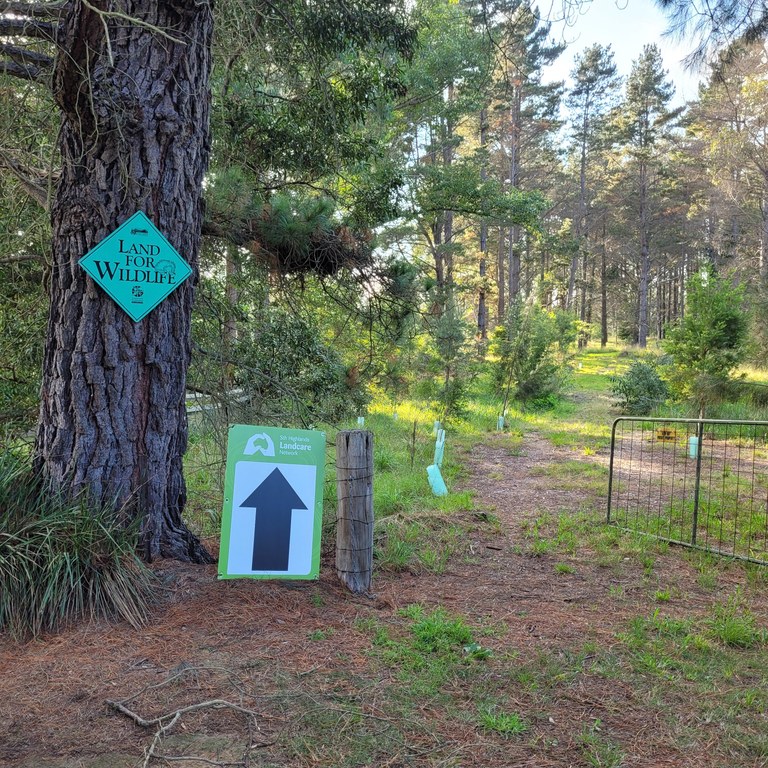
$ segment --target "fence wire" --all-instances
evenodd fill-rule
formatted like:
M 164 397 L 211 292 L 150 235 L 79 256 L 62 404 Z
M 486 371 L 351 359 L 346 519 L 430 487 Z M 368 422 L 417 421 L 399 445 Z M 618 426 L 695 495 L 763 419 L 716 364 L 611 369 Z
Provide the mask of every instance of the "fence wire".
M 610 524 L 671 542 L 753 562 L 768 564 L 768 422 L 620 417 L 614 423 L 612 432 L 607 520 Z

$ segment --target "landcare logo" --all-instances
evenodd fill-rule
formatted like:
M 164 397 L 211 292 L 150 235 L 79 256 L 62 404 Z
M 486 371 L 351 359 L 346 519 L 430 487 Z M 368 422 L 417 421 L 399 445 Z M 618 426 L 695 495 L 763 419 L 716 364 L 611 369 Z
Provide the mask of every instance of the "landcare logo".
M 191 268 L 143 212 L 137 212 L 84 256 L 78 262 L 94 280 L 133 320 L 138 322 L 160 303 L 180 284 L 192 274 Z

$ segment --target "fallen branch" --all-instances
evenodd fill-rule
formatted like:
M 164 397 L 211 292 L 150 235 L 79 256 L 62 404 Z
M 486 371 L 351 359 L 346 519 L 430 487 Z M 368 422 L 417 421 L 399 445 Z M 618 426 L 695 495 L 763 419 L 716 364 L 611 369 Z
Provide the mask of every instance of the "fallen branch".
M 129 709 L 119 702 L 107 700 L 106 704 L 110 707 L 130 718 L 138 725 L 145 728 L 159 726 L 164 731 L 169 730 L 183 714 L 207 708 L 212 708 L 216 709 L 227 708 L 255 717 L 258 713 L 227 701 L 215 699 L 190 705 L 149 720 L 142 717 Z M 162 723 L 170 718 L 172 722 L 165 726 Z
M 170 730 L 180 717 L 178 711 L 167 726 L 160 725 L 155 734 L 152 742 L 150 746 L 146 751 L 142 768 L 148 768 L 149 764 L 153 757 L 158 757 L 155 753 L 155 749 L 166 732 Z
M 223 762 L 217 761 L 207 758 L 196 756 L 184 756 L 156 755 L 158 758 L 168 762 L 179 762 L 183 761 L 194 762 L 199 762 L 208 765 L 217 766 L 220 768 L 228 768 L 236 766 L 246 766 L 245 761 L 231 762 Z
M 147 768 L 153 758 L 169 761 L 195 761 L 210 765 L 226 768 L 237 766 L 245 766 L 246 762 L 218 762 L 205 757 L 182 756 L 170 756 L 157 754 L 155 750 L 164 736 L 169 732 L 180 719 L 183 714 L 209 708 L 217 709 L 226 708 L 241 712 L 254 718 L 258 713 L 225 700 L 215 699 L 183 707 L 152 719 L 147 719 L 129 709 L 121 702 L 106 700 L 107 705 L 118 712 L 128 717 L 141 727 L 146 728 L 157 727 L 152 742 L 145 754 L 142 768 Z

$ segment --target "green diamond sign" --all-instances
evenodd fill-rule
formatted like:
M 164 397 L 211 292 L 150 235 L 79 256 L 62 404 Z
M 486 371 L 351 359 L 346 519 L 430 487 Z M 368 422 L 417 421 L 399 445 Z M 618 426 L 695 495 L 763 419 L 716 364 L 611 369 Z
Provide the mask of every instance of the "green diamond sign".
M 79 260 L 79 263 L 102 289 L 137 323 L 192 274 L 192 269 L 143 212 L 137 212 Z

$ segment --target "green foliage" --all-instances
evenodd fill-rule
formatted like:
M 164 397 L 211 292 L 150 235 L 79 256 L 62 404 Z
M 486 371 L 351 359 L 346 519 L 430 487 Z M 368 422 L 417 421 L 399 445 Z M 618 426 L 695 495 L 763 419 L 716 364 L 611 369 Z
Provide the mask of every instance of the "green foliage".
M 403 205 L 404 173 L 393 161 L 382 158 L 362 164 L 340 184 L 340 191 L 351 199 L 348 205 L 350 209 L 349 220 L 352 226 L 370 228 L 399 218 Z
M 242 420 L 258 419 L 269 422 L 310 424 L 322 421 L 334 423 L 360 410 L 367 399 L 353 369 L 344 362 L 338 349 L 324 340 L 320 321 L 312 325 L 298 312 L 285 310 L 273 305 L 263 306 L 265 291 L 264 277 L 254 270 L 238 279 L 239 301 L 233 304 L 228 300 L 225 285 L 212 275 L 201 281 L 193 319 L 193 337 L 195 349 L 188 376 L 189 388 L 205 395 L 212 405 L 226 407 L 230 416 Z
M 29 196 L 23 177 L 26 167 L 34 166 L 35 182 L 47 187 L 48 182 L 44 172 L 57 166 L 55 147 L 59 126 L 51 96 L 45 89 L 33 84 L 25 84 L 3 76 L 0 91 L 0 129 L 2 133 L 2 152 L 6 162 L 0 164 L 0 444 L 16 438 L 32 429 L 39 409 L 40 378 L 48 310 L 47 290 L 51 231 L 50 214 Z M 20 176 L 11 171 L 7 161 L 9 157 L 23 169 Z
M 588 333 L 589 325 L 580 321 L 574 319 L 572 314 L 564 310 L 557 309 L 552 312 L 557 334 L 557 341 L 560 352 L 565 355 L 577 340 L 583 338 L 586 344 L 589 337 Z
M 19 639 L 55 630 L 68 622 L 85 618 L 119 617 L 137 627 L 145 623 L 152 585 L 150 574 L 135 555 L 136 533 L 124 530 L 114 510 L 90 508 L 85 499 L 69 501 L 54 489 L 39 482 L 16 457 L 6 453 L 0 459 L 0 630 L 6 630 Z
M 0 267 L 0 442 L 4 438 L 15 438 L 31 429 L 39 408 L 40 375 L 48 305 L 43 292 L 43 263 L 32 260 L 7 267 Z M 5 246 L 0 235 L 0 258 Z M 0 210 L 0 227 L 5 224 Z
M 378 138 L 364 127 L 364 120 L 386 106 L 390 99 L 403 96 L 402 62 L 412 54 L 416 34 L 399 2 L 385 5 L 367 0 L 359 0 L 341 5 L 283 2 L 279 13 L 261 13 L 243 20 L 241 7 L 228 3 L 217 9 L 217 25 L 222 31 L 217 48 L 218 65 L 214 69 L 214 106 L 212 118 L 217 141 L 216 161 L 226 164 L 230 159 L 245 164 L 268 187 L 298 178 L 307 181 L 337 174 L 342 167 L 372 160 L 379 154 Z
M 668 387 L 659 375 L 654 365 L 636 360 L 624 374 L 611 379 L 611 390 L 617 405 L 623 413 L 630 415 L 647 415 L 664 403 L 669 395 Z
M 474 641 L 463 647 L 464 654 L 473 659 L 485 661 L 493 657 L 493 653 L 490 648 L 488 648 L 475 641 Z
M 254 332 L 238 342 L 236 357 L 237 365 L 234 381 L 235 386 L 243 389 L 258 406 L 262 413 L 272 413 L 285 421 L 298 420 L 304 423 L 322 421 L 335 422 L 360 410 L 365 402 L 365 396 L 348 375 L 348 370 L 335 350 L 319 338 L 317 331 L 301 318 L 285 311 L 270 309 L 259 316 Z
M 206 191 L 206 219 L 215 221 L 229 239 L 237 243 L 248 237 L 251 223 L 260 212 L 263 202 L 256 191 L 255 179 L 251 173 L 240 165 L 233 164 L 225 168 L 219 169 L 209 175 Z
M 747 353 L 748 316 L 743 307 L 744 290 L 742 286 L 735 286 L 717 275 L 701 272 L 690 279 L 687 285 L 686 310 L 683 320 L 668 332 L 663 348 L 674 358 L 674 371 L 670 381 L 675 391 L 681 398 L 694 398 L 701 408 L 716 399 L 720 399 L 730 375 L 745 358 Z
M 423 215 L 438 214 L 445 209 L 466 215 L 495 220 L 502 225 L 518 225 L 534 230 L 539 226 L 541 216 L 547 207 L 547 202 L 540 192 L 523 192 L 517 189 L 506 189 L 496 180 L 483 180 L 478 165 L 468 162 L 457 162 L 447 166 L 423 165 L 418 168 L 417 179 L 419 183 L 417 200 L 419 212 Z
M 560 343 L 569 326 L 562 316 L 548 312 L 536 303 L 524 303 L 519 301 L 512 304 L 508 311 L 504 324 L 495 330 L 491 351 L 497 357 L 494 369 L 494 383 L 497 390 L 503 394 L 506 400 L 510 389 L 514 398 L 534 407 L 545 407 L 551 404 L 564 385 L 567 371 L 560 349 Z
M 333 227 L 332 217 L 335 207 L 333 201 L 328 198 L 319 196 L 305 197 L 292 192 L 274 194 L 263 214 L 259 227 L 260 233 L 264 246 L 269 250 L 291 248 L 306 254 L 312 240 L 317 234 L 330 231 Z
M 764 368 L 768 359 L 768 292 L 764 291 L 758 295 L 752 298 L 752 309 L 750 321 L 750 334 L 751 342 L 749 353 L 750 360 L 756 365 Z

